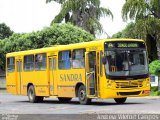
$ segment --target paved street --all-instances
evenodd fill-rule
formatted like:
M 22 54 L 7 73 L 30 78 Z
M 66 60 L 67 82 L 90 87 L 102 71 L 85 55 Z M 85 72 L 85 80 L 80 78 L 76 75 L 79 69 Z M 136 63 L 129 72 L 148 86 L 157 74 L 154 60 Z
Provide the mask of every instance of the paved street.
M 70 103 L 61 103 L 57 100 L 59 99 L 51 98 L 45 98 L 44 102 L 42 103 L 29 103 L 28 101 L 28 97 L 24 96 L 16 96 L 5 93 L 0 93 L 0 114 L 101 114 L 105 113 L 110 114 L 118 114 L 116 113 L 124 114 L 128 113 L 130 114 L 134 114 L 139 113 L 146 114 L 150 113 L 153 114 L 160 114 L 160 99 L 159 97 L 131 98 L 127 99 L 126 103 L 121 105 L 116 104 L 113 99 L 103 100 L 99 100 L 101 99 L 95 100 L 90 104 L 92 105 L 80 105 L 77 99 L 73 99 Z

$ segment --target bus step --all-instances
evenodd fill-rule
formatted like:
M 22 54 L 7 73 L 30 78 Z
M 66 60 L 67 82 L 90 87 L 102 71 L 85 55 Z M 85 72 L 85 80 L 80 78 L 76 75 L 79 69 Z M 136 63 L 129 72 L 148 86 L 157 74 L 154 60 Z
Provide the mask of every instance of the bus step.
M 57 98 L 57 96 L 49 96 L 49 98 Z
M 87 95 L 88 98 L 99 98 L 97 96 L 93 95 Z

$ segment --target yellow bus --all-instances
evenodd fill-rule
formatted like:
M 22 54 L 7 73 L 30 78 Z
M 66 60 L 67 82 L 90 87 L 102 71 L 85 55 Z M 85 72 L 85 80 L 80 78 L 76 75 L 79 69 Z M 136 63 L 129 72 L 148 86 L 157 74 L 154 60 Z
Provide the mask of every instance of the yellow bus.
M 89 104 L 91 101 L 91 99 L 102 99 L 113 98 L 116 103 L 124 103 L 128 97 L 132 97 L 147 96 L 150 94 L 150 80 L 148 72 L 148 62 L 146 46 L 144 40 L 132 39 L 108 39 L 104 40 L 99 40 L 66 45 L 58 45 L 56 46 L 38 49 L 9 53 L 6 56 L 6 68 L 7 90 L 10 93 L 17 95 L 21 95 L 28 96 L 30 102 L 34 103 L 37 102 L 42 102 L 44 97 L 56 97 L 62 102 L 69 102 L 73 97 L 78 97 L 80 104 Z

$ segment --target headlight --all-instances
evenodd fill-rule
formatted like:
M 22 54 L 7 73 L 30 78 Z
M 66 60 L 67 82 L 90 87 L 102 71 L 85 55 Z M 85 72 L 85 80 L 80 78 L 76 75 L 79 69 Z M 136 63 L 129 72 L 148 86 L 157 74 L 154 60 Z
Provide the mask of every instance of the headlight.
M 147 81 L 146 84 L 147 87 L 150 86 L 150 82 Z
M 111 88 L 111 84 L 109 82 L 107 86 L 109 88 Z

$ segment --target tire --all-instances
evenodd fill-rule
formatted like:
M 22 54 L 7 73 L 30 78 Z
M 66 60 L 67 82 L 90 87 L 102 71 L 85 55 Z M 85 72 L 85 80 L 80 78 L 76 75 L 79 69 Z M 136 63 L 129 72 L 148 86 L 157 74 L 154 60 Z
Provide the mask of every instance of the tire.
M 121 104 L 125 103 L 125 102 L 127 98 L 114 98 L 114 99 L 117 104 Z
M 87 98 L 86 93 L 86 87 L 83 85 L 81 85 L 78 90 L 78 96 L 80 104 L 85 105 L 90 104 L 91 103 L 91 99 Z
M 58 96 L 59 101 L 63 103 L 65 103 L 70 102 L 72 98 L 59 97 Z
M 40 101 L 40 100 L 44 100 L 43 99 L 38 97 L 37 95 L 36 97 L 34 86 L 32 85 L 30 85 L 28 89 L 28 97 L 30 102 L 32 103 L 36 103 Z

